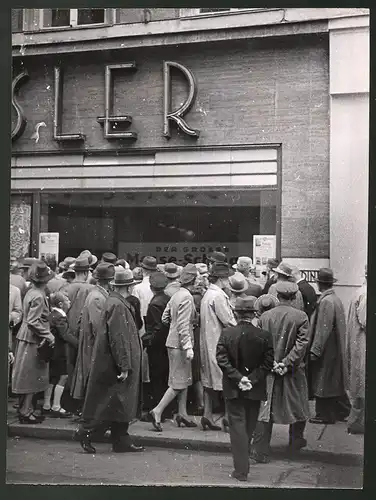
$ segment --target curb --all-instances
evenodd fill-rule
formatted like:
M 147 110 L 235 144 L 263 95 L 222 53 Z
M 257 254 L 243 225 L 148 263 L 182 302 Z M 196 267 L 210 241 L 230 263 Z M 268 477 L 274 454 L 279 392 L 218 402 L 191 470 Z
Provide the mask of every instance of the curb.
M 196 439 L 187 441 L 182 438 L 171 437 L 159 435 L 151 436 L 145 436 L 136 434 L 131 434 L 136 443 L 144 446 L 197 451 L 229 454 L 231 450 L 230 444 L 219 442 Z M 301 461 L 316 462 L 348 466 L 363 466 L 363 455 L 347 453 L 335 453 L 327 451 L 307 450 L 302 450 L 298 453 L 287 455 L 285 447 L 281 446 L 272 448 L 272 456 L 276 458 L 281 458 Z M 34 426 L 24 426 L 8 424 L 8 437 L 16 437 L 54 440 L 75 441 L 75 429 L 59 429 Z M 108 437 L 105 437 L 95 442 L 109 442 Z

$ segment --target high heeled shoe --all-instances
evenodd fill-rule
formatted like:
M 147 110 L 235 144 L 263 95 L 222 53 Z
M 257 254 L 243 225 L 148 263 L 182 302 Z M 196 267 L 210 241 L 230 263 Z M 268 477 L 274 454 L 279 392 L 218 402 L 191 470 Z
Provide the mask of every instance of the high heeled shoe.
M 195 422 L 188 420 L 182 416 L 178 414 L 175 419 L 176 423 L 178 426 L 180 428 L 182 424 L 186 427 L 193 428 L 193 427 L 197 427 L 197 425 Z
M 223 430 L 224 432 L 229 433 L 229 423 L 227 419 L 225 418 L 223 418 L 222 422 Z
M 154 428 L 156 432 L 162 432 L 163 430 L 161 424 L 161 423 L 156 421 L 155 415 L 153 411 L 150 411 L 149 414 Z
M 220 431 L 221 429 L 221 427 L 216 425 L 207 418 L 206 417 L 202 417 L 201 420 L 201 425 L 204 431 L 208 429 L 211 430 Z
M 95 454 L 96 453 L 96 449 L 95 448 L 92 444 L 90 439 L 91 435 L 90 432 L 82 432 L 79 437 L 81 448 L 87 453 L 91 454 Z

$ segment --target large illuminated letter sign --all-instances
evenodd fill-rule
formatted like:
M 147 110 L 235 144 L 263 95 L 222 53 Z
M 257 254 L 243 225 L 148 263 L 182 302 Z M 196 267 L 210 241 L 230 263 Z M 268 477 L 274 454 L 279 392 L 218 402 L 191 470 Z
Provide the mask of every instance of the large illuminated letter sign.
M 195 137 L 199 137 L 200 132 L 189 127 L 183 118 L 183 117 L 191 108 L 195 100 L 197 92 L 197 85 L 194 76 L 191 71 L 184 66 L 177 62 L 165 61 L 163 65 L 164 81 L 164 136 L 170 138 L 170 120 L 174 121 L 182 131 L 188 135 Z M 171 111 L 171 67 L 178 69 L 185 75 L 189 86 L 188 91 L 188 97 L 181 107 L 175 111 Z
M 59 142 L 64 141 L 80 141 L 85 140 L 85 136 L 81 133 L 75 134 L 62 134 L 61 130 L 62 128 L 62 119 L 63 97 L 63 70 L 59 67 L 54 67 L 54 98 L 55 104 L 54 113 L 53 134 L 54 140 Z
M 28 71 L 24 70 L 13 80 L 12 85 L 12 104 L 17 114 L 17 122 L 15 127 L 11 133 L 11 137 L 12 141 L 14 141 L 21 137 L 25 129 L 27 122 L 22 108 L 19 104 L 16 97 L 16 93 L 22 83 L 27 81 L 29 78 Z
M 112 65 L 107 65 L 105 68 L 105 116 L 97 118 L 97 121 L 104 126 L 104 137 L 107 139 L 124 139 L 137 140 L 137 132 L 125 131 L 120 130 L 121 127 L 128 128 L 132 122 L 132 116 L 128 115 L 118 116 L 113 116 L 113 101 L 114 97 L 113 80 L 112 72 L 115 70 L 136 70 L 136 66 L 135 62 Z

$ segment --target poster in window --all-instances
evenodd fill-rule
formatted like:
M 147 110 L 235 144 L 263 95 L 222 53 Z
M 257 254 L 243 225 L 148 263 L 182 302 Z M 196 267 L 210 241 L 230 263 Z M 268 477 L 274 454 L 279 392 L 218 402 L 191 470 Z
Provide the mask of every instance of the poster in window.
M 54 270 L 58 264 L 59 242 L 59 233 L 39 233 L 39 259 L 45 261 L 48 266 Z
M 266 266 L 268 259 L 276 257 L 276 235 L 253 235 L 253 254 L 254 264 L 258 267 L 264 268 Z

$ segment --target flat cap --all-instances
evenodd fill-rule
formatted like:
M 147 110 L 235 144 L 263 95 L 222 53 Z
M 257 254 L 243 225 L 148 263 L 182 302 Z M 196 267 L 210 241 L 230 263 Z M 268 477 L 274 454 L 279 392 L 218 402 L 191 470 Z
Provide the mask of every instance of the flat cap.
M 150 287 L 155 288 L 153 289 L 161 290 L 165 289 L 168 284 L 168 280 L 164 273 L 157 271 L 150 276 Z

